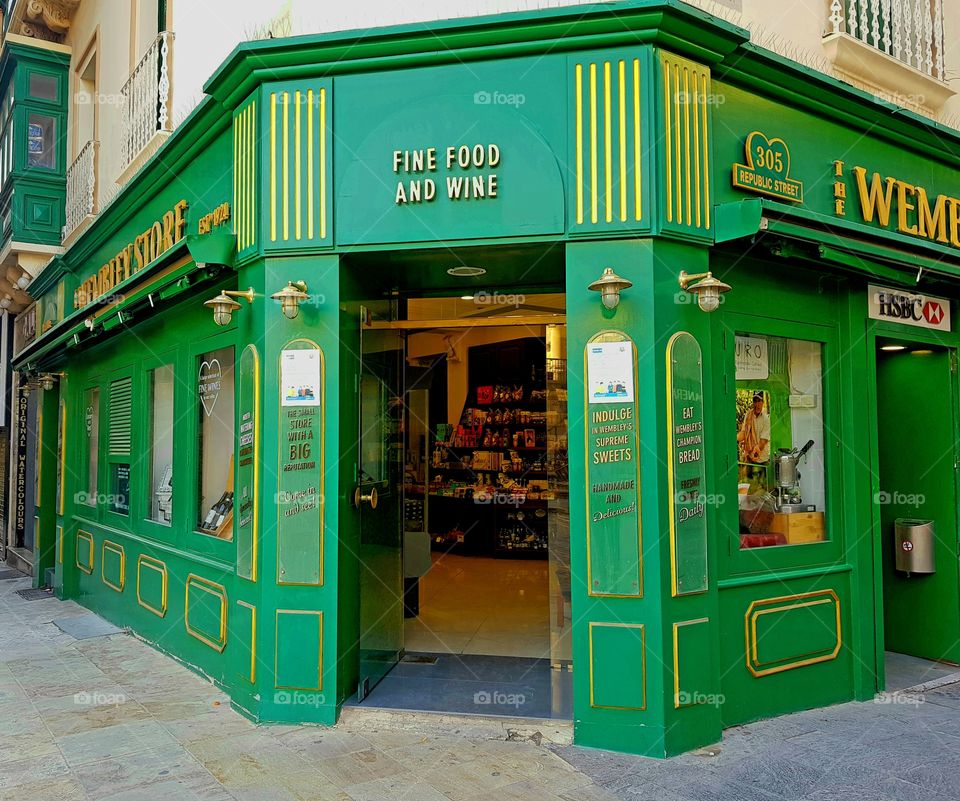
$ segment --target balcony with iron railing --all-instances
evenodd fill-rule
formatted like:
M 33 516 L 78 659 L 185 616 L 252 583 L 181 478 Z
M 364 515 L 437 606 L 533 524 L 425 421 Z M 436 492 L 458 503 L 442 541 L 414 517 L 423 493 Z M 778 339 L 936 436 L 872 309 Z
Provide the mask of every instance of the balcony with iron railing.
M 954 93 L 947 84 L 944 60 L 944 0 L 831 0 L 829 8 L 828 32 L 823 41 L 827 54 L 839 70 L 865 83 L 874 85 L 893 100 L 907 106 L 938 111 Z
M 173 129 L 170 63 L 172 57 L 173 33 L 168 31 L 159 34 L 135 68 L 121 91 L 122 102 L 121 157 L 121 175 L 117 182 L 122 183 L 139 168 Z
M 65 222 L 63 230 L 63 238 L 65 242 L 89 219 L 98 214 L 98 168 L 99 142 L 91 140 L 85 144 L 67 171 L 66 180 Z

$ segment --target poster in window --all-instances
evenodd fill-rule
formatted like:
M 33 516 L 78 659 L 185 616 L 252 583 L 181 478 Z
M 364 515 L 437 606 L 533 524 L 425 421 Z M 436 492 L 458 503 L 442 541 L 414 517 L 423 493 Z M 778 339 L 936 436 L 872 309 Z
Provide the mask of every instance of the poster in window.
M 321 355 L 317 349 L 285 349 L 281 355 L 281 372 L 282 406 L 320 406 L 320 394 Z
M 591 342 L 587 349 L 587 364 L 589 395 L 589 404 L 634 403 L 634 366 L 632 341 L 613 341 L 611 342 Z

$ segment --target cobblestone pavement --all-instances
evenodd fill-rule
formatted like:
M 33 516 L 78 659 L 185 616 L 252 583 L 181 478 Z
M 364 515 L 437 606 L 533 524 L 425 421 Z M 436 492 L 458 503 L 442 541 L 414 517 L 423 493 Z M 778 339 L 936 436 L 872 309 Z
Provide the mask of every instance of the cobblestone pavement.
M 13 591 L 29 586 L 27 580 L 0 580 L 0 799 L 148 801 L 270 801 L 284 799 L 343 801 L 682 801 L 801 799 L 847 799 L 865 801 L 960 799 L 960 684 L 939 688 L 910 703 L 855 703 L 788 716 L 726 731 L 720 747 L 668 760 L 654 760 L 574 747 L 508 740 L 501 731 L 467 721 L 412 725 L 394 717 L 354 716 L 335 728 L 255 726 L 230 709 L 227 696 L 180 665 L 127 634 L 75 640 L 50 621 L 89 614 L 77 604 L 50 599 L 23 601 Z

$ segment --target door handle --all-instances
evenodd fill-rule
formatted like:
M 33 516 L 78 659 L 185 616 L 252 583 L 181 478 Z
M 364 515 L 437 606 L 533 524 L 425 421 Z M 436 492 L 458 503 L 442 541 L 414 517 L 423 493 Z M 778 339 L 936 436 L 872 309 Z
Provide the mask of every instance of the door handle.
M 368 503 L 371 509 L 376 509 L 378 501 L 378 495 L 375 487 L 371 487 L 368 494 L 363 494 L 361 487 L 358 486 L 355 490 L 354 497 L 354 503 L 358 510 L 363 502 Z

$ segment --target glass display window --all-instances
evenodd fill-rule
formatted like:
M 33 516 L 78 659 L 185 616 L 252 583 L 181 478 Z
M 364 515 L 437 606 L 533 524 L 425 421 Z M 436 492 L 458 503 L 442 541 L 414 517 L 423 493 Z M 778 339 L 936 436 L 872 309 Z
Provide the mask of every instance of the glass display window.
M 148 372 L 148 389 L 150 421 L 148 442 L 149 452 L 147 459 L 148 471 L 148 519 L 161 524 L 170 525 L 172 520 L 173 494 L 174 395 L 174 368 L 172 363 L 156 367 Z
M 198 457 L 196 526 L 200 533 L 226 540 L 233 540 L 234 437 L 235 424 L 234 348 L 230 346 L 200 354 L 195 359 L 198 426 Z
M 823 355 L 821 342 L 746 333 L 736 333 L 736 376 L 735 403 L 740 550 L 821 542 L 827 539 L 824 445 Z

